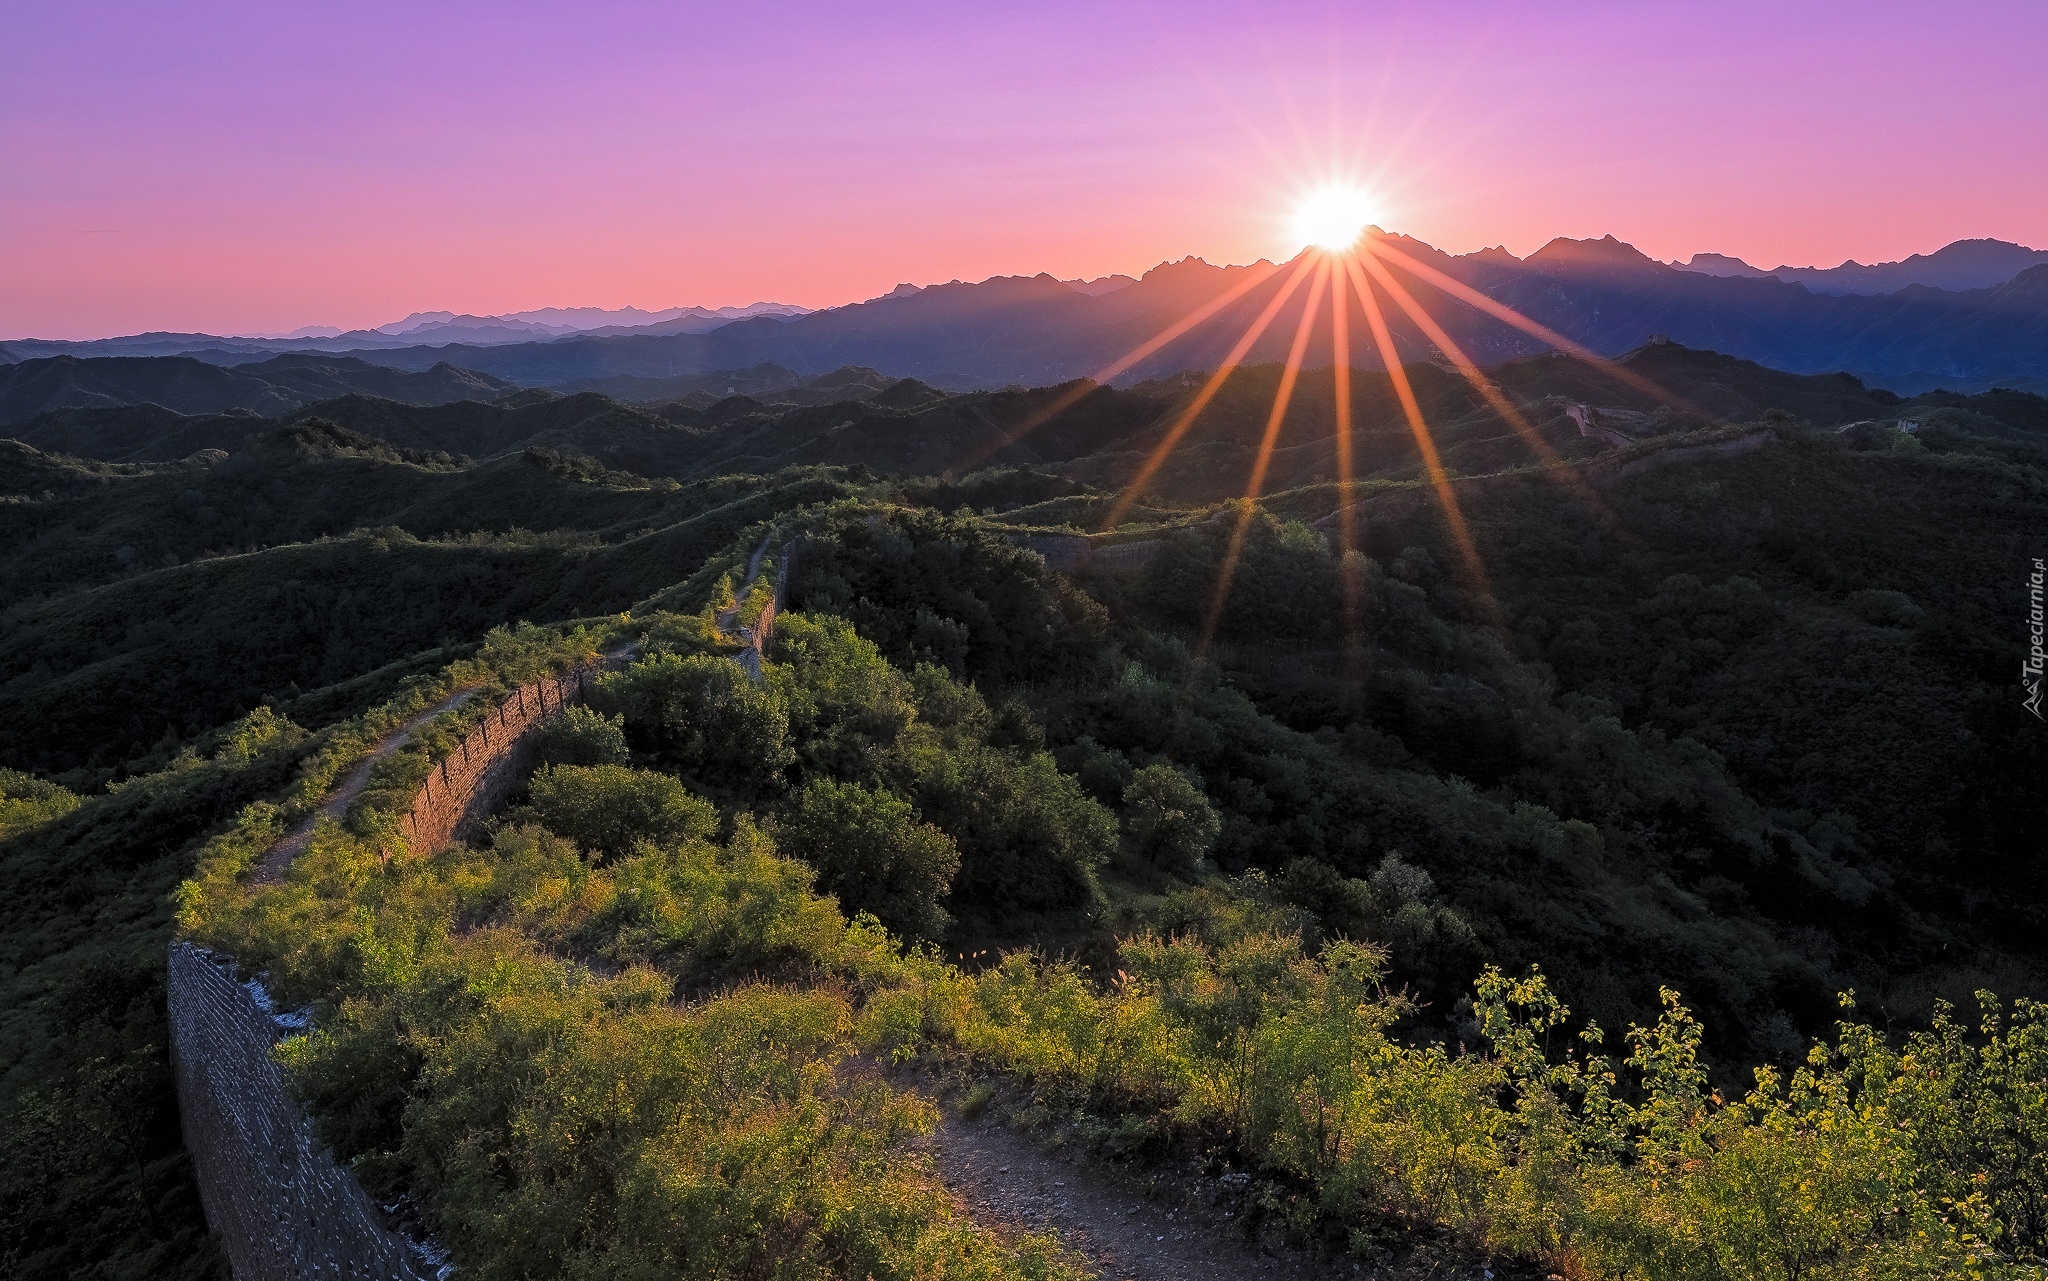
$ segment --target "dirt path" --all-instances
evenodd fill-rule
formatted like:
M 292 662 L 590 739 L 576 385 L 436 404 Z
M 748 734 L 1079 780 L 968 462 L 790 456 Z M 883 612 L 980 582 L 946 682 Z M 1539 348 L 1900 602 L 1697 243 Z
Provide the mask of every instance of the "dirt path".
M 257 863 L 252 880 L 255 885 L 278 882 L 298 854 L 307 847 L 321 818 L 342 819 L 352 801 L 366 788 L 374 764 L 406 744 L 416 730 L 441 713 L 461 705 L 478 691 L 470 688 L 451 695 L 400 725 L 378 743 L 374 749 L 346 775 L 324 803 L 285 838 L 269 849 Z
M 1190 1175 L 1149 1179 L 1149 1189 L 1133 1177 L 1051 1154 L 989 1114 L 969 1120 L 947 1103 L 940 1127 L 924 1142 L 953 1197 L 976 1221 L 999 1231 L 1056 1231 L 1063 1243 L 1085 1257 L 1105 1281 L 1217 1281 L 1253 1277 L 1282 1281 L 1333 1281 L 1354 1275 L 1348 1263 L 1317 1270 L 1302 1252 L 1251 1243 L 1216 1201 L 1227 1184 Z
M 749 558 L 744 579 L 735 592 L 736 604 L 731 608 L 720 612 L 715 620 L 720 631 L 728 631 L 758 576 L 759 566 L 776 532 L 772 528 Z

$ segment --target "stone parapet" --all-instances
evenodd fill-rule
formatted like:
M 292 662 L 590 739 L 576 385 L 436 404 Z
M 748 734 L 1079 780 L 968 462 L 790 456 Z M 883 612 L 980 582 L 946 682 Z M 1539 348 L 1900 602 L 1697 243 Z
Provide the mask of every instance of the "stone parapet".
M 168 1002 L 172 1054 L 184 1139 L 193 1156 L 205 1214 L 227 1255 L 235 1281 L 308 1281 L 312 1278 L 373 1278 L 391 1281 L 432 1281 L 438 1272 L 427 1253 L 393 1230 L 349 1169 L 315 1140 L 310 1123 L 290 1093 L 271 1047 L 303 1021 L 274 1014 L 259 984 L 237 981 L 233 962 L 187 943 L 173 943 L 168 958 Z
M 503 800 L 531 766 L 537 732 L 543 723 L 569 706 L 582 703 L 589 688 L 612 662 L 583 664 L 561 675 L 518 687 L 495 711 L 470 731 L 428 777 L 400 824 L 414 855 L 430 854 L 470 835 Z

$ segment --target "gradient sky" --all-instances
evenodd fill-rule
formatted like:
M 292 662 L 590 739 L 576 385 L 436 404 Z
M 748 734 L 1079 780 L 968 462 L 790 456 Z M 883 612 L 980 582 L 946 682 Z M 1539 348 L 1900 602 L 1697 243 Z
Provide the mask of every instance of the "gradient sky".
M 553 305 L 838 304 L 913 283 L 1049 270 L 1063 276 L 1134 272 L 1189 253 L 1233 263 L 1289 254 L 1287 212 L 1305 185 L 1348 174 L 1375 188 L 1388 226 L 1458 252 L 1498 243 L 1524 255 L 1554 235 L 1616 235 L 1663 259 L 1714 249 L 1767 266 L 1892 259 L 1973 235 L 2048 246 L 2048 3 L 1593 2 L 1181 3 L 525 3 L 128 3 L 8 0 L 0 59 L 0 337 L 95 337 L 157 328 L 248 334 L 315 324 L 372 326 L 424 308 L 489 313 Z

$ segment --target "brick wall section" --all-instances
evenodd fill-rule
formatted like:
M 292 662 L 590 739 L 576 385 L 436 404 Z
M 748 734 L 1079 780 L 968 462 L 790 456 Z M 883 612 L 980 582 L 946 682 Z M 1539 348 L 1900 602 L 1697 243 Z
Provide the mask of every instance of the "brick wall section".
M 251 986 L 235 981 L 233 963 L 180 941 L 169 950 L 168 982 L 171 1046 L 185 1143 L 194 1156 L 205 1213 L 228 1256 L 235 1281 L 300 1281 L 313 1278 L 374 1278 L 392 1281 L 430 1281 L 436 1271 L 407 1240 L 384 1225 L 383 1216 L 350 1171 L 314 1141 L 310 1124 L 288 1091 L 270 1049 L 284 1032 Z
M 737 633 L 744 647 L 735 659 L 751 679 L 757 683 L 764 679 L 762 664 L 766 650 L 772 641 L 773 630 L 786 594 L 787 581 L 798 544 L 793 541 L 784 546 L 779 561 L 777 576 L 771 595 L 754 624 L 738 626 Z
M 624 663 L 624 654 L 518 688 L 492 714 L 470 732 L 428 778 L 400 825 L 415 855 L 430 854 L 471 835 L 531 767 L 536 733 L 545 720 L 583 701 L 590 685 L 608 668 Z
M 288 1091 L 270 1050 L 285 1031 L 268 1011 L 259 985 L 237 983 L 232 962 L 179 941 L 170 948 L 167 1000 L 181 1121 L 209 1224 L 227 1252 L 235 1281 L 311 1281 L 332 1278 L 427 1281 L 436 1275 L 420 1248 L 389 1228 L 350 1170 L 314 1142 L 309 1121 Z M 401 823 L 415 854 L 431 853 L 465 836 L 498 806 L 531 766 L 537 729 L 567 706 L 580 703 L 596 677 L 631 660 L 635 646 L 561 674 L 519 687 L 435 769 Z

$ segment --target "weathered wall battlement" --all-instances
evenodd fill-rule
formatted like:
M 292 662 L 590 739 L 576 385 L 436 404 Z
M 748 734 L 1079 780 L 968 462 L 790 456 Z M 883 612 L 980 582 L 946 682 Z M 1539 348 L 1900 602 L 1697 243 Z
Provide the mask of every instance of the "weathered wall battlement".
M 429 776 L 403 818 L 402 826 L 414 855 L 432 853 L 467 835 L 502 802 L 531 764 L 535 734 L 542 724 L 567 707 L 581 703 L 598 676 L 623 660 L 628 650 L 617 655 L 516 689 L 492 714 L 471 730 Z

